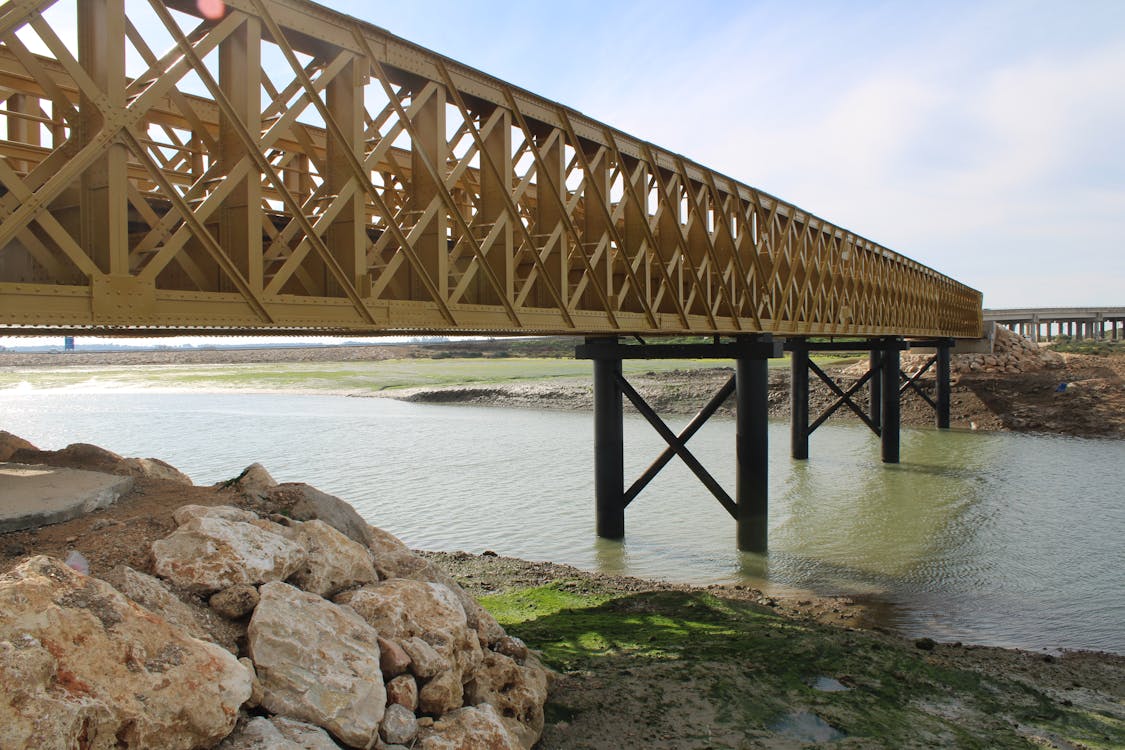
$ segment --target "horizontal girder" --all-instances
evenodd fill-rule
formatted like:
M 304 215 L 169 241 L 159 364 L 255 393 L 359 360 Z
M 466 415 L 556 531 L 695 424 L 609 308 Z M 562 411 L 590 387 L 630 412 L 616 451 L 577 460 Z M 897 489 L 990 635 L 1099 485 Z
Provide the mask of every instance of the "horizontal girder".
M 981 294 L 936 271 L 742 183 L 358 21 L 302 0 L 232 0 L 223 19 L 200 19 L 195 2 L 100 0 L 10 0 L 0 10 L 0 332 L 307 332 L 353 334 L 389 332 L 616 334 L 742 334 L 975 337 L 981 334 Z

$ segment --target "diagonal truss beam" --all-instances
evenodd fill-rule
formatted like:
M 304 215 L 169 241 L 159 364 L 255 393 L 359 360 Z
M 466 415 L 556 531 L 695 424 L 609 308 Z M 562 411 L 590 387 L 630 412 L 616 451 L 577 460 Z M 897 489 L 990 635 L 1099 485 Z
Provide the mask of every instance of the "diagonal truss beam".
M 686 438 L 682 439 L 671 430 L 651 407 L 623 376 L 617 374 L 616 381 L 622 392 L 656 431 L 667 443 L 669 447 L 688 467 L 728 512 L 733 517 L 737 518 L 737 504 L 691 452 L 686 445 Z M 718 408 L 721 401 L 713 407 Z M 729 397 L 729 391 L 724 398 Z

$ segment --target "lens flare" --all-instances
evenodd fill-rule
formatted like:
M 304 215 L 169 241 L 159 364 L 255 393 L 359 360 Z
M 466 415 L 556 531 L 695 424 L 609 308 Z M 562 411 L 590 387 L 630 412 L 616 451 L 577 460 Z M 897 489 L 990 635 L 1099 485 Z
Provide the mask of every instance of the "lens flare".
M 209 20 L 221 20 L 225 14 L 226 9 L 225 4 L 222 0 L 197 0 L 197 8 L 204 17 Z

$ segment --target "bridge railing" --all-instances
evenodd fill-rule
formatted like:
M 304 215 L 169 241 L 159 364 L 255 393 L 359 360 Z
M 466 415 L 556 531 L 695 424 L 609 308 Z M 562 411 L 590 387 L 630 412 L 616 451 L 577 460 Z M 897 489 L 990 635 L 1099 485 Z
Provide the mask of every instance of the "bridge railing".
M 12 0 L 0 8 L 0 325 L 13 329 L 168 329 L 503 332 L 979 336 L 981 294 L 944 275 L 740 182 L 351 18 L 301 0 L 233 0 L 221 19 L 207 19 L 188 1 Z

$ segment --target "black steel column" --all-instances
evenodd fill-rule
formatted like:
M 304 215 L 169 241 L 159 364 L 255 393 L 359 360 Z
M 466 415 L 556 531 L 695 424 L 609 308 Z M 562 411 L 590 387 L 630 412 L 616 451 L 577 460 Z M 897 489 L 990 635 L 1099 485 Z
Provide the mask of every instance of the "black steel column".
M 622 392 L 618 381 L 622 367 L 621 358 L 607 359 L 593 359 L 594 375 L 595 478 L 596 532 L 598 536 L 611 539 L 622 539 L 625 533 L 624 520 L 623 412 Z M 587 344 L 617 342 L 613 339 L 587 340 Z
M 948 429 L 950 425 L 951 373 L 951 342 L 939 342 L 937 347 L 936 356 L 936 424 L 939 429 Z
M 736 482 L 737 524 L 737 542 L 739 550 L 763 553 L 767 550 L 768 536 L 768 361 L 764 357 L 741 357 L 736 362 L 736 382 L 737 466 Z
M 880 431 L 882 448 L 882 459 L 884 463 L 899 463 L 900 457 L 900 356 L 899 351 L 900 341 L 896 339 L 886 339 L 882 352 L 881 370 L 882 374 L 882 422 Z
M 794 459 L 803 460 L 808 458 L 809 427 L 809 385 L 808 350 L 803 339 L 791 339 L 787 346 L 790 352 L 791 362 L 791 390 L 790 397 L 791 419 L 791 454 Z
M 882 415 L 882 361 L 879 350 L 873 348 L 869 353 L 869 368 L 871 375 L 869 382 L 869 415 L 873 424 L 877 428 L 881 425 Z

